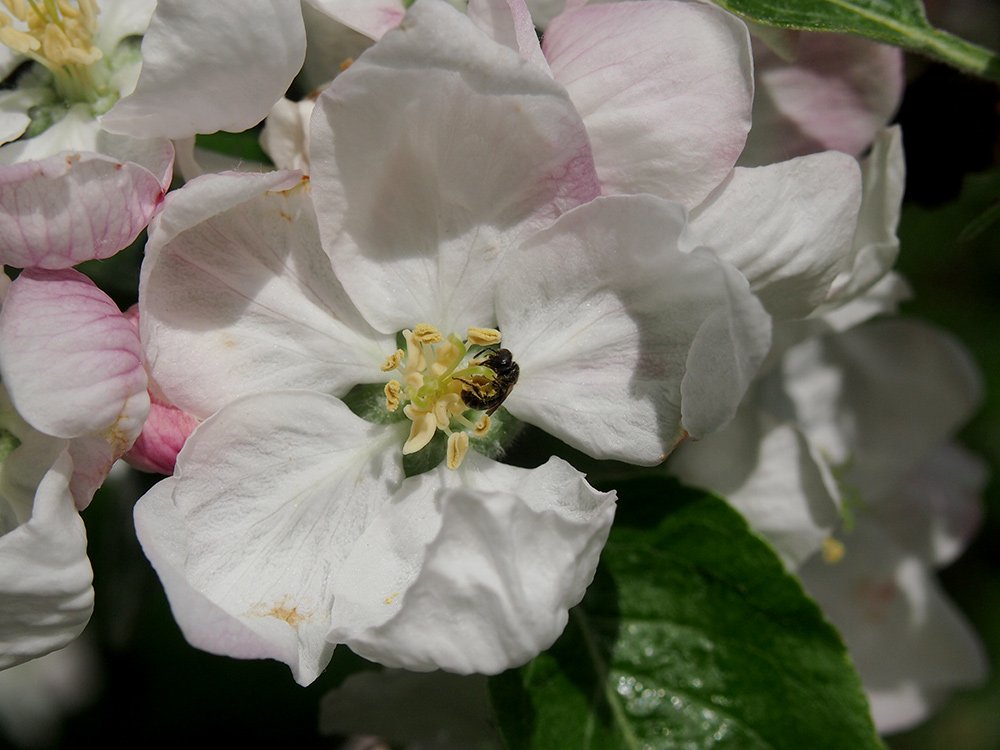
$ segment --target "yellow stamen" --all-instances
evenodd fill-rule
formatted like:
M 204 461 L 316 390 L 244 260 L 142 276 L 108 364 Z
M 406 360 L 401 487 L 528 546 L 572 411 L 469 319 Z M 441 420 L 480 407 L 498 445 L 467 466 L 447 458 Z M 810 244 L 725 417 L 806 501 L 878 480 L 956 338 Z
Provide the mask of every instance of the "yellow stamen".
M 346 71 L 354 62 L 354 58 L 348 57 L 341 61 L 339 67 L 341 72 Z
M 491 424 L 491 420 L 488 414 L 483 413 L 475 424 L 473 431 L 473 435 L 478 438 L 484 437 L 489 431 Z
M 447 467 L 453 470 L 457 469 L 463 461 L 469 449 L 469 437 L 467 433 L 463 432 L 454 432 L 449 437 L 447 447 Z
M 413 334 L 415 340 L 423 344 L 431 344 L 443 341 L 443 336 L 437 328 L 429 324 L 421 323 L 414 327 Z
M 406 353 L 401 349 L 397 349 L 393 354 L 389 355 L 381 366 L 381 370 L 384 372 L 388 372 L 398 368 Z
M 426 446 L 431 440 L 436 432 L 437 424 L 434 413 L 415 409 L 411 403 L 404 407 L 404 413 L 413 422 L 408 440 L 403 445 L 402 454 L 407 455 L 417 452 Z
M 401 395 L 401 385 L 398 380 L 393 379 L 386 383 L 384 390 L 386 401 L 387 410 L 394 413 L 398 408 L 401 402 L 400 393 Z
M 832 537 L 828 537 L 822 541 L 821 554 L 824 561 L 829 564 L 836 564 L 845 556 L 845 547 L 842 542 Z
M 499 344 L 501 340 L 501 332 L 495 329 L 489 328 L 470 327 L 467 332 L 469 343 L 484 346 L 489 346 Z

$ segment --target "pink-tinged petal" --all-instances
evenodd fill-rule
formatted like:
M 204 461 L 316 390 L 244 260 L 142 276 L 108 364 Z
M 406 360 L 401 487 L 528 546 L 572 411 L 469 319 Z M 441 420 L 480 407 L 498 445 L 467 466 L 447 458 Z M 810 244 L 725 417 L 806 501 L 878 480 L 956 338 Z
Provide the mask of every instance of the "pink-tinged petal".
M 121 157 L 88 152 L 67 152 L 45 158 L 0 166 L 0 261 L 10 266 L 56 269 L 67 268 L 87 260 L 108 258 L 130 244 L 147 224 L 157 209 L 170 182 L 173 151 L 168 141 L 140 141 L 130 148 L 116 140 L 98 138 L 94 143 L 121 153 Z M 18 146 L 21 142 L 5 147 L 2 151 Z
M 295 188 L 274 192 L 286 184 L 289 172 L 260 175 L 207 175 L 172 193 L 151 232 L 140 285 L 141 327 L 149 371 L 169 401 L 195 416 L 204 419 L 239 394 L 295 387 L 341 395 L 357 384 L 387 380 L 379 366 L 395 348 L 395 337 L 376 333 L 362 320 L 341 288 L 320 242 L 308 186 L 293 172 Z
M 806 154 L 832 149 L 858 156 L 871 144 L 878 131 L 890 121 L 901 100 L 904 83 L 902 50 L 846 34 L 800 32 L 793 36 L 792 60 L 775 52 L 759 39 L 753 38 L 756 91 L 753 107 L 753 126 L 740 162 L 748 166 L 766 164 Z
M 55 272 L 26 270 L 12 284 L 0 313 L 0 373 L 18 411 L 36 429 L 55 436 L 69 438 L 99 433 L 120 456 L 137 437 L 148 410 L 147 382 L 138 335 L 113 302 L 85 276 L 72 269 Z
M 93 607 L 92 571 L 86 553 L 86 532 L 69 491 L 70 476 L 73 470 L 71 458 L 64 451 L 37 484 L 30 519 L 0 537 L 0 632 L 0 670 L 63 647 L 79 635 L 89 620 Z M 16 451 L 5 460 L 3 494 L 7 494 L 6 463 L 19 459 Z
M 405 436 L 399 429 L 368 423 L 352 414 L 341 401 L 305 390 L 252 395 L 232 402 L 194 431 L 179 455 L 175 474 L 140 499 L 135 510 L 136 529 L 142 546 L 161 579 L 176 618 L 187 639 L 198 648 L 239 658 L 272 658 L 287 663 L 300 684 L 312 683 L 329 661 L 334 645 L 327 642 L 334 592 L 332 580 L 364 530 L 391 499 L 391 490 L 402 478 L 400 446 Z
M 593 456 L 649 465 L 661 462 L 686 432 L 697 437 L 719 428 L 732 417 L 770 342 L 770 320 L 737 272 L 708 252 L 684 253 L 678 247 L 684 227 L 684 208 L 650 196 L 616 196 L 598 199 L 567 214 L 508 257 L 495 293 L 498 325 L 503 332 L 503 342 L 520 366 L 520 378 L 504 405 L 513 415 L 540 427 Z
M 331 640 L 344 642 L 356 653 L 386 665 L 422 671 L 440 668 L 450 672 L 492 674 L 522 664 L 550 646 L 564 629 L 570 608 L 579 602 L 591 581 L 614 515 L 615 494 L 595 491 L 576 470 L 556 457 L 541 467 L 529 470 L 502 465 L 471 452 L 457 473 L 443 468 L 406 480 L 397 495 L 368 528 L 335 578 Z
M 867 519 L 858 519 L 852 532 L 843 536 L 845 554 L 839 562 L 830 565 L 817 556 L 799 571 L 804 585 L 841 633 L 871 701 L 875 723 L 881 733 L 900 731 L 921 721 L 949 691 L 980 684 L 986 677 L 988 661 L 977 635 L 942 591 L 924 563 L 899 549 L 890 536 Z
M 394 332 L 426 321 L 448 331 L 492 324 L 492 287 L 504 282 L 496 275 L 500 258 L 523 238 L 551 222 L 561 213 L 596 196 L 599 190 L 585 130 L 563 89 L 508 48 L 493 43 L 464 16 L 443 2 L 415 3 L 404 23 L 368 51 L 323 93 L 314 112 L 310 139 L 314 195 L 322 236 L 340 279 L 366 319 L 383 332 Z
M 495 41 L 516 51 L 524 58 L 544 71 L 550 73 L 548 64 L 542 51 L 529 10 L 523 0 L 470 0 L 467 10 L 467 14 L 474 24 L 488 35 Z
M 542 47 L 556 81 L 564 85 L 586 124 L 604 194 L 650 193 L 694 207 L 730 172 L 742 150 L 750 124 L 753 83 L 749 39 L 744 23 L 709 4 L 663 0 L 659 2 L 626 2 L 592 5 L 560 15 L 547 27 Z
M 141 137 L 185 138 L 196 133 L 210 133 L 219 130 L 242 131 L 258 123 L 289 87 L 305 56 L 305 33 L 299 3 L 282 0 L 214 0 L 208 3 L 191 0 L 160 0 L 142 43 L 143 66 L 134 92 L 117 103 L 101 120 L 102 126 L 111 131 Z
M 406 13 L 406 3 L 402 0 L 305 0 L 308 4 L 325 15 L 372 40 L 378 40 L 386 33 L 399 25 Z
M 722 430 L 697 441 L 687 441 L 670 457 L 669 470 L 688 484 L 714 492 L 724 498 L 742 514 L 754 529 L 769 541 L 790 568 L 796 568 L 820 549 L 822 543 L 839 526 L 841 518 L 838 506 L 839 493 L 836 482 L 824 460 L 815 453 L 803 435 L 790 424 L 780 422 L 756 408 L 751 396 L 733 421 Z
M 152 397 L 149 415 L 146 420 L 142 432 L 129 450 L 123 457 L 131 466 L 143 471 L 168 475 L 173 473 L 178 453 L 183 447 L 187 439 L 200 422 L 198 419 L 169 403 L 163 403 Z
M 777 318 L 804 318 L 827 299 L 836 277 L 852 263 L 852 240 L 857 225 L 862 188 L 857 160 L 839 152 L 825 152 L 759 168 L 736 168 L 712 194 L 692 212 L 688 240 L 691 244 L 708 247 L 741 271 L 770 313 Z

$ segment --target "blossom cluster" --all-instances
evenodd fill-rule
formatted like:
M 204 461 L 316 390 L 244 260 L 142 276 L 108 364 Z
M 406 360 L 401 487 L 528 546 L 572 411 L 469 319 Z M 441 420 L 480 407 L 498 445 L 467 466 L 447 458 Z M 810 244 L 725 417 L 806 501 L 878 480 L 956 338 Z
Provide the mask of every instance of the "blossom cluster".
M 976 528 L 983 469 L 953 438 L 977 406 L 981 388 L 974 364 L 949 335 L 896 315 L 907 285 L 894 271 L 904 165 L 899 128 L 885 128 L 902 94 L 899 51 L 835 35 L 752 36 L 743 21 L 707 3 L 663 0 L 598 3 L 509 0 L 308 0 L 304 2 L 153 0 L 7 1 L 0 14 L 0 62 L 9 82 L 0 96 L 0 256 L 17 277 L 4 277 L 0 331 L 0 669 L 64 648 L 81 633 L 94 607 L 82 511 L 118 459 L 166 476 L 136 502 L 134 528 L 188 642 L 213 654 L 284 661 L 301 685 L 315 681 L 340 645 L 385 667 L 490 675 L 523 664 L 555 643 L 592 579 L 615 516 L 616 492 L 596 489 L 581 470 L 558 456 L 538 455 L 529 468 L 504 461 L 527 424 L 592 458 L 656 468 L 725 497 L 764 536 L 841 630 L 884 732 L 911 726 L 953 688 L 981 680 L 985 662 L 976 637 L 937 587 L 932 571 L 957 557 Z M 137 307 L 125 312 L 75 265 L 117 254 L 146 232 Z M 196 134 L 245 131 L 264 120 L 261 144 L 273 164 L 235 163 L 195 146 Z

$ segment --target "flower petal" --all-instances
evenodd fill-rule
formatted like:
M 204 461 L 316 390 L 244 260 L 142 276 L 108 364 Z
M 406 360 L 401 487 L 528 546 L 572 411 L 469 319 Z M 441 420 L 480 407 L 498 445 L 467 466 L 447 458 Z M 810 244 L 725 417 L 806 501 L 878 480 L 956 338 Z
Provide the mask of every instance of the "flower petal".
M 787 394 L 795 408 L 797 421 L 817 451 L 821 452 L 831 465 L 847 467 L 845 480 L 862 491 L 866 504 L 877 505 L 910 472 L 937 450 L 970 416 L 982 397 L 982 377 L 962 346 L 948 334 L 918 321 L 891 319 L 872 323 L 845 333 L 800 344 L 787 352 L 782 366 Z
M 879 130 L 889 122 L 900 103 L 904 84 L 902 50 L 846 34 L 799 32 L 792 37 L 791 61 L 773 51 L 758 38 L 753 38 L 754 69 L 756 85 L 752 119 L 753 127 L 739 163 L 748 166 L 761 165 L 820 151 L 837 150 L 857 157 L 869 146 Z
M 922 563 L 901 551 L 888 535 L 869 522 L 859 519 L 852 533 L 843 537 L 846 551 L 842 561 L 831 565 L 818 558 L 811 561 L 799 572 L 807 591 L 816 599 L 843 636 L 866 691 L 871 695 L 874 719 L 880 732 L 900 731 L 922 720 L 943 691 L 976 685 L 985 679 L 988 661 L 978 638 L 947 598 Z
M 56 272 L 26 270 L 12 283 L 0 315 L 0 373 L 18 411 L 38 430 L 66 439 L 99 432 L 120 456 L 137 437 L 148 410 L 147 382 L 137 333 L 110 298 L 79 272 L 70 269 Z
M 834 478 L 823 460 L 813 452 L 803 435 L 790 424 L 778 422 L 755 408 L 751 400 L 740 411 L 735 419 L 721 431 L 697 441 L 684 442 L 670 459 L 668 469 L 686 483 L 712 491 L 723 497 L 743 515 L 754 529 L 769 541 L 791 569 L 797 567 L 820 549 L 822 543 L 838 527 L 841 520 L 838 505 L 839 495 Z
M 551 222 L 558 214 L 597 195 L 598 189 L 585 130 L 561 87 L 506 48 L 492 42 L 465 17 L 445 3 L 416 3 L 405 20 L 334 81 L 320 98 L 313 116 L 311 140 L 314 193 L 323 238 L 340 279 L 366 319 L 382 332 L 394 332 L 426 321 L 448 332 L 492 323 L 492 287 L 500 281 L 496 274 L 500 258 L 524 236 Z
M 905 182 L 905 165 L 903 156 L 901 131 L 897 126 L 882 131 L 876 139 L 870 154 L 862 163 L 862 202 L 852 248 L 853 255 L 851 264 L 835 281 L 830 294 L 831 305 L 854 299 L 870 289 L 890 272 L 898 256 L 899 242 L 896 232 L 899 222 Z
M 738 273 L 707 252 L 687 254 L 677 249 L 684 226 L 683 208 L 650 196 L 604 197 L 565 215 L 548 230 L 541 232 L 508 258 L 496 293 L 498 322 L 508 347 L 521 367 L 520 379 L 505 404 L 513 415 L 537 425 L 592 456 L 648 464 L 660 463 L 686 432 L 699 437 L 722 426 L 734 413 L 769 344 L 770 322 Z
M 0 670 L 63 647 L 79 635 L 89 620 L 93 607 L 92 571 L 86 553 L 86 532 L 68 489 L 73 467 L 69 456 L 63 451 L 37 484 L 30 520 L 0 536 L 0 609 L 5 613 L 0 623 Z M 4 461 L 2 493 L 8 492 L 7 463 L 20 460 L 16 450 Z
M 766 167 L 736 168 L 712 195 L 691 213 L 690 242 L 711 248 L 743 272 L 769 312 L 776 317 L 804 317 L 825 300 L 837 274 L 846 268 L 851 259 L 852 242 L 861 201 L 861 181 L 857 162 L 851 157 L 835 151 L 798 158 Z
M 264 0 L 214 0 L 210 3 L 193 0 L 160 0 L 142 43 L 143 65 L 135 91 L 118 102 L 100 121 L 110 131 L 142 137 L 184 138 L 195 133 L 210 133 L 219 130 L 242 131 L 258 123 L 287 89 L 302 64 L 305 52 L 305 35 L 299 3 Z
M 308 189 L 292 172 L 296 187 L 284 190 L 290 173 L 207 175 L 172 193 L 151 234 L 140 285 L 141 327 L 150 373 L 171 402 L 195 416 L 205 418 L 237 395 L 281 388 L 301 388 L 342 395 L 357 383 L 385 381 L 380 365 L 395 348 L 394 338 L 376 334 L 360 317 L 340 287 L 320 243 Z
M 306 0 L 311 6 L 351 29 L 373 40 L 378 40 L 387 32 L 399 25 L 405 14 L 407 3 L 402 0 Z
M 149 221 L 161 201 L 169 180 L 173 153 L 169 143 L 164 141 L 157 147 L 162 157 L 158 174 L 133 161 L 89 152 L 69 152 L 35 161 L 28 161 L 0 166 L 0 262 L 17 267 L 67 268 L 87 260 L 108 258 L 130 244 Z M 12 144 L 0 150 L 4 153 L 18 144 Z
M 112 53 L 119 42 L 129 36 L 136 36 L 144 34 L 148 28 L 157 4 L 157 0 L 101 0 L 99 20 L 94 38 L 94 44 L 106 54 Z
M 494 674 L 523 663 L 551 645 L 564 629 L 570 608 L 579 602 L 591 581 L 614 514 L 615 494 L 595 491 L 576 470 L 556 457 L 532 471 L 503 465 L 471 452 L 458 472 L 441 469 L 407 479 L 393 501 L 369 527 L 337 575 L 330 640 L 344 642 L 358 654 L 387 665 L 422 671 L 439 668 L 454 672 Z
M 300 684 L 310 684 L 328 663 L 334 647 L 326 641 L 334 592 L 332 581 L 365 528 L 391 498 L 389 489 L 402 479 L 400 431 L 362 421 L 336 399 L 302 390 L 253 395 L 235 400 L 194 431 L 178 458 L 176 473 L 138 501 L 135 513 L 138 536 L 165 588 L 175 616 L 187 639 L 198 648 L 240 658 L 272 658 L 287 663 Z
M 749 129 L 753 85 L 749 38 L 745 25 L 737 18 L 707 4 L 663 0 L 659 2 L 624 2 L 590 5 L 561 15 L 548 24 L 542 47 L 556 81 L 565 85 L 587 128 L 604 194 L 650 193 L 694 207 L 727 175 L 739 157 Z
M 476 26 L 489 35 L 493 40 L 518 52 L 523 58 L 547 73 L 551 73 L 541 48 L 529 10 L 523 0 L 469 0 L 467 14 Z
M 981 494 L 986 486 L 988 471 L 984 461 L 954 443 L 947 443 L 937 449 L 904 478 L 903 482 L 895 488 L 880 503 L 870 505 L 871 516 L 880 521 L 902 548 L 929 564 L 940 567 L 949 564 L 962 553 L 981 524 L 983 513 Z

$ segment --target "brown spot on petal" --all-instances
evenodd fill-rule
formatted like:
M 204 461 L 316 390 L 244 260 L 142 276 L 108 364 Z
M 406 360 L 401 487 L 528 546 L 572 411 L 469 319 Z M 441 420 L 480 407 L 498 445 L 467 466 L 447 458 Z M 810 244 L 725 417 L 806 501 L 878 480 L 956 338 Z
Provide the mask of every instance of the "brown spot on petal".
M 249 616 L 262 617 L 270 617 L 281 620 L 293 627 L 297 627 L 301 623 L 311 619 L 311 613 L 299 611 L 298 605 L 289 605 L 288 598 L 284 597 L 275 604 L 270 606 L 262 603 L 254 606 L 249 612 Z
M 293 217 L 288 213 L 280 209 L 279 214 L 280 218 L 288 223 L 293 223 Z

